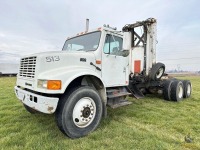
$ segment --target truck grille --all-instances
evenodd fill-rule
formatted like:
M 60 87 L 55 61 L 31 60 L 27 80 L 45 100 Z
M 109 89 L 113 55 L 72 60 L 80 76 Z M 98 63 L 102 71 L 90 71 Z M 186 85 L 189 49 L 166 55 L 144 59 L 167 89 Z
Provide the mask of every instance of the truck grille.
M 20 65 L 19 76 L 30 78 L 34 78 L 35 74 L 36 61 L 36 57 L 25 57 L 27 58 L 22 58 L 20 62 Z

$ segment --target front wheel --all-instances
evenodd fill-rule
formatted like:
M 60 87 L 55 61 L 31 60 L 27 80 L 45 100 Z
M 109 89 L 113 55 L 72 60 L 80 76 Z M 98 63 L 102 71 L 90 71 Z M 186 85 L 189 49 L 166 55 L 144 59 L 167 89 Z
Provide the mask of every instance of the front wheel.
M 91 87 L 85 86 L 81 86 L 65 94 L 60 100 L 57 111 L 56 112 L 56 118 L 57 124 L 60 130 L 65 134 L 71 138 L 77 138 L 82 137 L 88 134 L 94 130 L 96 129 L 100 122 L 102 115 L 103 107 L 101 99 L 97 91 Z

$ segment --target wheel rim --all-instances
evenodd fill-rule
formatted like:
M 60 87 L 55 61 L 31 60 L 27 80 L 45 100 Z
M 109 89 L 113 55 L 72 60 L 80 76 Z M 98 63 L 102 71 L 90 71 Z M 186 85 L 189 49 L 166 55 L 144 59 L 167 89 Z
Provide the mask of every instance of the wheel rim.
M 179 85 L 178 93 L 178 97 L 181 98 L 183 97 L 183 86 Z
M 187 86 L 187 96 L 190 96 L 191 92 L 191 85 L 189 83 Z
M 76 104 L 73 110 L 73 121 L 76 126 L 80 128 L 83 128 L 89 126 L 92 122 L 93 121 L 96 114 L 96 105 L 93 99 L 88 97 L 83 97 L 85 98 L 81 98 Z
M 160 68 L 157 73 L 156 76 L 157 79 L 161 78 L 161 76 L 162 76 L 164 72 L 164 68 Z

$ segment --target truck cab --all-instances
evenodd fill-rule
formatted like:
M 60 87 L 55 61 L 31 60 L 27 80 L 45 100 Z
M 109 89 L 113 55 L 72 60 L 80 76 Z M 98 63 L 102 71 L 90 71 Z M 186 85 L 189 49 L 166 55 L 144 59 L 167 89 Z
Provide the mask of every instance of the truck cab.
M 30 99 L 27 101 L 24 100 L 25 104 L 35 109 L 44 113 L 54 113 L 56 109 L 57 105 L 59 99 L 53 96 L 56 95 L 63 94 L 71 83 L 78 78 L 82 77 L 82 81 L 80 81 L 82 85 L 87 84 L 87 78 L 92 78 L 99 81 L 104 90 L 104 98 L 105 96 L 105 87 L 128 86 L 128 79 L 129 59 L 128 55 L 124 56 L 127 51 L 122 51 L 123 39 L 123 33 L 108 27 L 102 27 L 95 30 L 88 32 L 83 32 L 67 39 L 63 47 L 62 51 L 56 52 L 48 52 L 35 54 L 22 58 L 20 62 L 20 69 L 17 78 L 17 85 L 15 88 L 19 96 L 20 91 L 24 90 L 28 92 L 33 92 L 34 96 L 30 94 Z M 52 104 L 45 102 L 46 110 L 44 106 L 39 107 L 40 99 L 35 94 L 41 94 L 41 96 L 49 94 L 50 98 L 55 100 L 50 100 Z M 103 101 L 106 101 L 105 97 Z

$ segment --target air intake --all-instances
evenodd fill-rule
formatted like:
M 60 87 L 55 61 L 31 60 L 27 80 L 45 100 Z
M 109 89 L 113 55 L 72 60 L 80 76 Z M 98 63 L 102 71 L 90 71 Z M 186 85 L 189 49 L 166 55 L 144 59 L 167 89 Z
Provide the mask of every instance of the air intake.
M 36 59 L 36 58 L 37 57 L 25 57 L 27 58 L 22 58 L 20 62 L 20 65 L 19 76 L 29 78 L 34 78 L 35 76 Z

